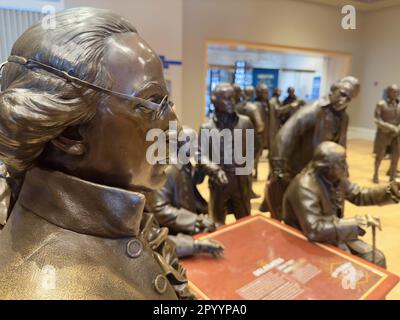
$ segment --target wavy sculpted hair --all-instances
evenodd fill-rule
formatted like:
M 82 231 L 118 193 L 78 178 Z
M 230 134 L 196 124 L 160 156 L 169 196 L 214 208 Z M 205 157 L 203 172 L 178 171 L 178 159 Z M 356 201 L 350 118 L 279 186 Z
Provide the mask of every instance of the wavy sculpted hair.
M 33 166 L 48 142 L 62 133 L 66 128 L 84 123 L 90 120 L 96 114 L 96 107 L 101 99 L 107 99 L 106 95 L 74 85 L 59 77 L 41 69 L 29 69 L 14 63 L 9 63 L 4 66 L 1 82 L 0 105 L 0 158 L 10 172 L 22 173 Z M 56 28 L 52 30 L 45 30 L 40 22 L 28 29 L 14 44 L 11 54 L 44 63 L 81 79 L 109 89 L 111 83 L 103 64 L 103 58 L 106 39 L 115 34 L 137 32 L 131 24 L 119 16 L 108 11 L 99 9 L 82 7 L 66 10 L 56 15 Z

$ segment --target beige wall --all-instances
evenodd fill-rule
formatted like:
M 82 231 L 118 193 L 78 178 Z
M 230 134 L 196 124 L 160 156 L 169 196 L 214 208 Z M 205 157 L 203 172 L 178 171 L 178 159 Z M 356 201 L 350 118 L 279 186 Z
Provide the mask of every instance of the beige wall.
M 164 55 L 170 60 L 182 60 L 182 45 L 183 41 L 182 34 L 183 27 L 182 10 L 182 0 L 64 0 L 66 8 L 82 6 L 88 6 L 107 9 L 111 10 L 121 15 L 130 21 L 137 29 L 140 34 L 158 54 Z M 172 98 L 176 105 L 178 116 L 181 112 L 182 100 L 182 66 L 171 66 L 166 72 L 166 78 L 172 81 Z
M 376 130 L 373 121 L 373 114 L 376 102 L 382 98 L 382 92 L 384 88 L 393 83 L 400 83 L 400 41 L 399 37 L 400 23 L 400 7 L 394 7 L 373 12 L 367 13 L 362 33 L 361 45 L 363 58 L 363 69 L 361 103 L 363 107 L 354 112 L 353 122 L 355 126 L 367 128 Z
M 362 24 L 365 13 L 358 13 L 358 30 L 342 30 L 341 25 L 342 16 L 339 8 L 287 0 L 183 0 L 183 64 L 183 122 L 197 129 L 204 118 L 204 86 L 205 72 L 204 68 L 205 52 L 205 43 L 207 39 L 223 39 L 264 43 L 351 52 L 353 56 L 353 63 L 352 74 L 362 77 L 362 56 L 360 56 L 360 39 L 362 35 Z M 359 99 L 353 103 L 352 108 L 356 109 L 360 108 Z M 351 117 L 355 110 L 351 110 Z
M 353 54 L 351 73 L 360 78 L 362 86 L 360 97 L 353 102 L 349 110 L 352 126 L 374 130 L 373 115 L 376 102 L 381 98 L 383 88 L 394 82 L 400 82 L 400 63 L 397 54 L 400 44 L 397 38 L 397 32 L 400 28 L 400 7 L 357 13 L 357 30 L 342 30 L 341 25 L 342 14 L 340 8 L 290 0 L 112 0 L 65 0 L 65 8 L 86 5 L 110 9 L 126 17 L 138 28 L 139 32 L 156 51 L 174 60 L 183 60 L 183 67 L 171 67 L 166 76 L 174 80 L 174 99 L 177 104 L 178 113 L 183 123 L 197 128 L 204 119 L 204 86 L 205 72 L 204 68 L 206 39 L 219 39 L 244 41 L 348 52 Z

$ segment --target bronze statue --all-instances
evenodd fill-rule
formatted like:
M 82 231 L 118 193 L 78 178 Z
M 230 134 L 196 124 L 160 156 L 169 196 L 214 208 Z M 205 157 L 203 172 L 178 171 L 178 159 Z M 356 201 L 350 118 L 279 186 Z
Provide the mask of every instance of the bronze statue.
M 264 131 L 262 136 L 263 148 L 266 149 L 268 148 L 268 130 L 269 116 L 268 118 L 269 112 L 269 90 L 267 85 L 263 83 L 261 83 L 257 85 L 256 90 L 256 94 L 255 103 L 261 113 L 264 124 Z
M 360 85 L 357 79 L 353 77 L 345 77 L 332 85 L 329 97 L 319 100 L 312 104 L 302 108 L 291 117 L 282 127 L 279 131 L 272 146 L 270 148 L 270 154 L 269 158 L 271 171 L 271 181 L 266 185 L 264 201 L 268 201 L 268 207 L 270 208 L 272 217 L 281 220 L 283 195 L 290 181 L 309 163 L 316 148 L 322 141 L 332 141 L 346 147 L 348 120 L 348 116 L 346 112 L 346 108 L 353 98 L 358 94 Z
M 275 88 L 273 97 L 269 101 L 269 123 L 268 127 L 269 145 L 272 146 L 275 138 L 279 130 L 286 121 L 306 103 L 302 100 L 298 100 L 297 98 L 293 101 L 285 105 L 280 102 L 279 98 L 281 94 L 281 90 L 279 88 Z
M 174 164 L 169 166 L 166 171 L 167 179 L 166 183 L 158 190 L 151 193 L 147 196 L 147 201 L 146 206 L 150 212 L 154 214 L 158 222 L 163 226 L 168 227 L 171 232 L 176 234 L 181 233 L 193 235 L 205 232 L 210 232 L 215 230 L 215 223 L 206 217 L 208 210 L 207 203 L 201 195 L 196 186 L 196 183 L 201 182 L 203 177 L 198 178 L 199 174 L 195 173 L 190 162 L 187 164 Z M 194 180 L 199 178 L 199 181 Z
M 255 178 L 258 179 L 258 168 L 259 160 L 261 156 L 264 149 L 268 149 L 269 143 L 269 139 L 268 135 L 269 129 L 269 108 L 270 110 L 269 101 L 269 90 L 267 85 L 263 83 L 259 83 L 256 88 L 256 93 L 255 104 L 258 108 L 263 120 L 264 124 L 264 129 L 262 133 L 260 138 L 262 147 L 256 154 L 255 163 Z
M 207 174 L 214 172 L 219 172 L 213 175 L 224 175 L 227 179 L 227 184 L 221 184 L 215 179 L 209 180 L 210 195 L 209 208 L 209 213 L 212 219 L 216 222 L 217 226 L 225 224 L 226 213 L 232 212 L 237 219 L 242 218 L 249 215 L 251 210 L 250 203 L 250 182 L 249 175 L 236 175 L 236 167 L 242 166 L 232 161 L 232 164 L 228 164 L 223 161 L 225 152 L 224 148 L 220 149 L 220 145 L 213 145 L 212 139 L 209 140 L 210 149 L 215 149 L 219 150 L 222 163 L 218 164 L 214 163 L 210 157 L 212 155 L 212 151 L 207 155 L 201 154 L 202 160 L 200 166 L 203 171 Z M 234 91 L 232 85 L 228 83 L 220 83 L 212 94 L 211 100 L 215 107 L 215 113 L 212 118 L 202 125 L 200 129 L 209 130 L 216 130 L 220 132 L 226 129 L 233 133 L 234 129 L 243 131 L 241 144 L 245 147 L 246 141 L 246 129 L 253 130 L 253 125 L 249 118 L 235 112 L 235 108 Z M 234 154 L 234 142 L 231 140 L 231 153 Z M 202 153 L 202 145 L 200 142 L 200 153 Z
M 57 29 L 45 31 L 39 23 L 30 28 L 17 40 L 3 69 L 0 98 L 0 157 L 7 167 L 9 184 L 13 193 L 12 211 L 0 236 L 0 299 L 166 299 L 191 298 L 185 273 L 175 255 L 173 244 L 167 241 L 167 229 L 159 229 L 152 215 L 143 214 L 145 199 L 143 192 L 159 188 L 165 181 L 165 164 L 151 164 L 146 158 L 146 149 L 153 143 L 146 140 L 146 134 L 152 127 L 168 131 L 170 121 L 175 121 L 176 117 L 169 102 L 162 64 L 158 56 L 139 35 L 134 27 L 120 16 L 105 10 L 90 8 L 75 8 L 56 14 Z
M 253 102 L 255 99 L 255 90 L 254 86 L 250 85 L 248 85 L 244 87 L 243 93 L 243 97 L 246 101 L 251 102 Z
M 289 87 L 287 91 L 288 95 L 286 99 L 284 100 L 280 109 L 280 113 L 279 117 L 281 124 L 281 126 L 285 124 L 301 107 L 305 105 L 305 101 L 301 99 L 297 99 L 299 98 L 295 95 L 295 90 L 293 87 Z
M 281 89 L 279 88 L 275 88 L 273 94 L 273 95 L 269 102 L 269 121 L 267 126 L 268 128 L 268 145 L 271 146 L 273 145 L 275 137 L 279 130 L 281 126 L 281 112 L 282 104 L 280 100 L 279 99 L 281 95 Z
M 285 98 L 282 104 L 283 105 L 288 105 L 294 102 L 298 99 L 295 93 L 295 88 L 293 87 L 288 87 L 287 92 L 288 96 Z
M 216 225 L 207 215 L 208 211 L 207 204 L 196 187 L 196 183 L 201 183 L 204 177 L 194 170 L 190 162 L 187 164 L 177 164 L 171 165 L 166 169 L 167 181 L 161 189 L 153 192 L 146 196 L 146 206 L 148 211 L 154 214 L 160 226 L 169 228 L 170 239 L 175 243 L 178 257 L 182 258 L 204 252 L 219 256 L 223 254 L 223 246 L 215 240 L 196 240 L 191 236 L 201 233 L 216 231 Z
M 191 236 L 201 233 L 216 231 L 216 225 L 208 216 L 208 205 L 198 190 L 196 186 L 204 181 L 204 174 L 195 165 L 194 168 L 190 160 L 190 136 L 195 134 L 194 130 L 187 128 L 183 128 L 182 133 L 186 139 L 182 141 L 178 141 L 177 146 L 180 152 L 186 146 L 186 159 L 177 158 L 176 164 L 171 164 L 166 170 L 167 181 L 161 188 L 146 195 L 146 210 L 154 214 L 160 226 L 169 228 L 169 239 L 175 243 L 177 255 L 181 258 L 205 252 L 213 255 L 217 257 L 223 254 L 223 245 L 214 240 L 197 240 Z M 228 181 L 220 181 L 222 184 Z
M 255 160 L 254 164 L 255 174 L 255 179 L 257 179 L 257 174 L 258 160 L 263 150 L 263 137 L 266 126 L 264 119 L 264 114 L 256 104 L 252 102 L 254 100 L 255 90 L 253 86 L 246 86 L 243 92 L 238 84 L 233 84 L 234 94 L 235 107 L 235 111 L 240 114 L 248 117 L 251 121 L 255 130 Z M 261 196 L 254 192 L 252 185 L 253 185 L 253 177 L 250 175 L 249 177 L 251 189 L 251 199 L 258 198 Z
M 263 150 L 264 137 L 264 132 L 266 127 L 265 120 L 265 115 L 255 103 L 253 103 L 254 97 L 254 86 L 246 86 L 243 92 L 241 90 L 240 86 L 236 84 L 233 85 L 234 90 L 235 110 L 238 113 L 247 116 L 251 121 L 256 132 L 255 149 L 256 154 Z M 240 99 L 239 93 L 242 92 L 241 98 Z
M 389 171 L 390 180 L 394 180 L 396 176 L 399 157 L 400 129 L 400 113 L 399 96 L 400 92 L 398 86 L 394 84 L 388 87 L 386 91 L 386 99 L 379 102 L 378 103 L 375 110 L 375 122 L 377 126 L 377 131 L 374 146 L 375 155 L 376 153 L 373 181 L 375 183 L 379 183 L 379 168 L 381 162 L 385 156 L 388 147 L 390 147 L 390 155 L 391 163 Z
M 283 201 L 283 220 L 289 225 L 301 230 L 310 241 L 329 243 L 382 267 L 386 267 L 385 256 L 379 249 L 374 251 L 372 246 L 358 238 L 365 234 L 365 228 L 372 226 L 376 223 L 375 219 L 369 216 L 357 216 L 353 218 L 344 218 L 344 200 L 359 206 L 392 204 L 400 202 L 399 183 L 395 182 L 383 187 L 371 188 L 363 188 L 353 183 L 348 180 L 348 168 L 346 160 L 346 152 L 343 147 L 333 142 L 326 141 L 317 146 L 313 159 L 304 169 L 301 173 L 297 175 L 286 190 Z

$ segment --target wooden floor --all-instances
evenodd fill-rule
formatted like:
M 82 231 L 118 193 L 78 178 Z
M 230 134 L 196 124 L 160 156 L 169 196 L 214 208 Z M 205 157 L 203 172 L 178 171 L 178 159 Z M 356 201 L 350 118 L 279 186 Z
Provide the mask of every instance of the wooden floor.
M 346 209 L 345 214 L 347 218 L 357 214 L 361 215 L 368 214 L 381 217 L 383 228 L 382 232 L 377 231 L 377 247 L 385 253 L 387 261 L 388 269 L 392 272 L 400 275 L 400 205 L 392 205 L 381 207 L 376 206 L 366 207 L 358 207 L 346 202 Z M 363 186 L 375 186 L 372 182 L 373 169 L 374 159 L 372 153 L 372 142 L 363 140 L 350 140 L 348 143 L 348 160 L 350 171 L 350 178 L 352 182 L 355 182 Z M 261 162 L 259 168 L 259 180 L 254 183 L 254 190 L 262 196 L 268 172 L 268 166 L 267 162 Z M 388 178 L 385 174 L 389 166 L 389 161 L 383 161 L 380 170 L 380 185 L 384 185 L 388 183 Z M 400 300 L 400 283 L 386 298 Z M 252 214 L 257 213 L 262 198 L 252 200 Z M 199 188 L 206 200 L 209 196 L 207 184 L 205 181 Z M 371 232 L 370 232 L 362 238 L 371 244 L 372 239 Z M 234 217 L 230 214 L 227 219 L 227 224 L 235 221 Z

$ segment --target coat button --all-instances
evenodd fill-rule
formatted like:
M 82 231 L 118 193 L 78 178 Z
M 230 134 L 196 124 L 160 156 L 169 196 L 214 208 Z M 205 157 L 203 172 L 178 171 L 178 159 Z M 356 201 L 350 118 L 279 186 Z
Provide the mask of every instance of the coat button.
M 143 250 L 143 246 L 141 242 L 137 239 L 131 239 L 127 244 L 127 255 L 132 258 L 136 258 L 140 256 L 140 255 Z
M 160 274 L 160 275 L 157 276 L 154 281 L 154 286 L 157 293 L 162 294 L 166 292 L 168 286 L 168 282 L 165 276 L 164 276 Z

